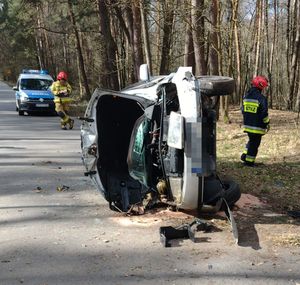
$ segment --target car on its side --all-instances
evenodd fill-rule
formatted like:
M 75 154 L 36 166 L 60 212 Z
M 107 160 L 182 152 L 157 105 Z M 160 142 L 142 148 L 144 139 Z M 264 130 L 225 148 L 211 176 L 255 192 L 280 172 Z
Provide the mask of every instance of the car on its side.
M 43 70 L 24 69 L 19 76 L 17 81 L 17 85 L 12 89 L 16 91 L 15 93 L 16 105 L 16 111 L 18 111 L 19 115 L 24 115 L 25 111 L 29 115 L 32 113 L 37 112 L 50 113 L 54 114 L 55 112 L 54 96 L 49 88 L 53 82 L 53 78 L 49 75 L 47 71 Z
M 157 202 L 172 206 L 179 209 L 216 212 L 221 209 L 228 210 L 240 197 L 240 188 L 233 180 L 221 180 L 217 174 L 216 165 L 216 115 L 215 106 L 217 101 L 211 98 L 232 94 L 235 85 L 233 78 L 220 76 L 193 76 L 191 67 L 180 67 L 176 73 L 154 77 L 150 76 L 146 65 L 142 65 L 140 72 L 141 81 L 118 92 L 112 90 L 96 89 L 87 107 L 81 128 L 82 157 L 86 170 L 85 175 L 90 176 L 98 189 L 109 203 L 111 209 L 115 209 L 126 212 L 136 205 L 152 205 Z

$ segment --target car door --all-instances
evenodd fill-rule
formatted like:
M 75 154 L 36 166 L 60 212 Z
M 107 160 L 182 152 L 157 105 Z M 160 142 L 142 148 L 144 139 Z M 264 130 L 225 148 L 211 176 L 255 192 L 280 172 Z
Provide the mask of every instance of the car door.
M 86 170 L 85 175 L 90 176 L 93 181 L 101 192 L 105 192 L 104 185 L 99 174 L 98 168 L 98 164 L 101 154 L 101 150 L 98 149 L 101 144 L 101 140 L 106 138 L 99 137 L 97 122 L 98 111 L 102 108 L 99 108 L 99 104 L 101 104 L 101 98 L 105 96 L 111 96 L 114 98 L 122 98 L 128 99 L 134 101 L 138 103 L 143 110 L 148 106 L 154 103 L 153 101 L 148 99 L 144 97 L 140 94 L 130 94 L 97 88 L 91 98 L 87 107 L 84 117 L 82 118 L 81 133 L 81 137 L 82 159 Z M 112 109 L 110 113 L 115 112 Z

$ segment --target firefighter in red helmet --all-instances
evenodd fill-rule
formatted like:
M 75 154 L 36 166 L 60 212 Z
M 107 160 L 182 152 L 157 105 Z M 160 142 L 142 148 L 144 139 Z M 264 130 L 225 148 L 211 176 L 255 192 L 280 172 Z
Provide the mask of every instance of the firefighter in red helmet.
M 268 81 L 266 77 L 262 76 L 257 76 L 252 79 L 251 85 L 252 85 L 245 95 L 243 99 L 242 111 L 243 117 L 243 129 L 248 135 L 248 142 L 244 151 L 241 158 L 245 165 L 250 166 L 254 166 L 255 161 L 261 141 L 262 136 L 269 130 L 269 126 L 268 107 L 267 98 L 263 95 L 262 91 L 268 86 Z
M 62 71 L 58 73 L 57 77 L 57 81 L 53 82 L 53 83 L 50 88 L 55 97 L 54 101 L 55 105 L 55 109 L 57 113 L 61 119 L 61 128 L 65 130 L 67 129 L 67 125 L 69 125 L 69 129 L 72 129 L 74 124 L 74 120 L 70 118 L 68 114 L 67 113 L 69 109 L 69 104 L 70 104 L 72 100 L 70 96 L 72 89 L 70 85 L 67 80 L 68 79 L 67 74 L 63 71 Z

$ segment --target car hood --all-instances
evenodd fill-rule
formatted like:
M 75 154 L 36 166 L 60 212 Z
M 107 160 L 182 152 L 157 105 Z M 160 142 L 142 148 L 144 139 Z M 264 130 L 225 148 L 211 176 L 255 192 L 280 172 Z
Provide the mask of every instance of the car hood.
M 54 97 L 51 91 L 49 90 L 41 91 L 43 90 L 22 90 L 21 92 L 26 95 L 30 98 L 35 99 L 33 98 L 38 98 L 53 99 Z

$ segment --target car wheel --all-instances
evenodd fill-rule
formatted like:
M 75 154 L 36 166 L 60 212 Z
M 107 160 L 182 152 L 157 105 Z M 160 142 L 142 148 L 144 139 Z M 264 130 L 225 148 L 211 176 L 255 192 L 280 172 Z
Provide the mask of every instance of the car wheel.
M 225 180 L 221 182 L 225 187 L 224 199 L 225 199 L 229 207 L 232 208 L 236 202 L 240 199 L 241 195 L 241 193 L 239 187 L 237 183 L 231 180 Z M 221 209 L 223 209 L 224 210 L 226 206 L 224 205 L 223 204 Z
M 235 87 L 235 83 L 234 79 L 230 77 L 220 76 L 199 76 L 197 78 L 200 84 L 200 88 L 201 92 L 208 96 L 216 96 L 229 95 L 233 93 Z
M 20 110 L 18 110 L 18 114 L 21 116 L 25 115 L 24 114 L 24 111 Z

